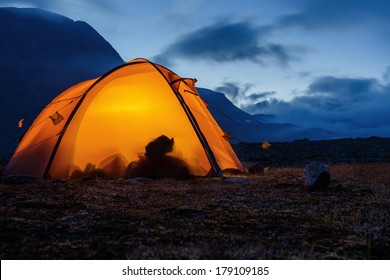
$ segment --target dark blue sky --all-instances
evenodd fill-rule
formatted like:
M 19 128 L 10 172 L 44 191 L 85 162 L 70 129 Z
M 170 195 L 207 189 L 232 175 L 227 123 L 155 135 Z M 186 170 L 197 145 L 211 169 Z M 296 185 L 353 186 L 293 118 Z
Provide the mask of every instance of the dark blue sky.
M 143 57 L 162 63 L 180 75 L 198 78 L 198 86 L 222 90 L 234 103 L 250 113 L 276 114 L 275 122 L 291 122 L 306 126 L 317 126 L 354 136 L 390 136 L 390 59 L 388 52 L 390 45 L 390 1 L 384 0 L 228 0 L 164 0 L 129 1 L 125 0 L 29 0 L 1 0 L 0 6 L 36 7 L 62 14 L 76 20 L 85 20 L 109 41 L 125 60 Z

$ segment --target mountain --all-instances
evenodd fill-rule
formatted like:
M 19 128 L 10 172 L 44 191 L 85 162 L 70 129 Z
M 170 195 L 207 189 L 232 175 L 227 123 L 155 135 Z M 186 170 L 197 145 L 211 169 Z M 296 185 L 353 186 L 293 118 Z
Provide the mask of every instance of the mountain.
M 38 9 L 0 8 L 0 155 L 0 159 L 11 154 L 17 144 L 16 139 L 23 134 L 45 105 L 65 89 L 79 82 L 100 76 L 114 67 L 123 63 L 122 59 L 109 43 L 85 22 L 72 20 L 63 16 Z M 338 137 L 334 133 L 318 128 L 305 128 L 290 124 L 282 124 L 272 123 L 273 115 L 259 115 L 253 116 L 241 110 L 235 106 L 221 93 L 199 87 L 199 92 L 203 99 L 210 104 L 209 109 L 223 129 L 227 131 L 234 137 L 232 141 L 239 142 L 284 141 L 307 138 L 312 140 L 321 139 L 330 139 Z M 18 128 L 18 123 L 20 119 L 24 119 L 23 128 Z
M 330 139 L 337 138 L 337 134 L 333 132 L 319 128 L 306 128 L 287 123 L 283 124 L 264 122 L 264 120 L 268 120 L 273 116 L 263 115 L 253 116 L 241 110 L 228 100 L 224 94 L 203 88 L 197 88 L 200 95 L 209 105 L 209 110 L 222 128 L 230 133 L 233 137 L 232 142 L 261 142 L 265 140 L 270 141 L 292 141 L 298 139 L 302 139 L 306 138 L 311 140 Z
M 114 67 L 123 63 L 122 58 L 104 38 L 87 23 L 80 21 L 74 21 L 66 17 L 39 9 L 25 8 L 0 8 L 0 153 L 6 151 L 12 151 L 17 143 L 15 139 L 22 135 L 44 106 L 65 89 L 79 82 L 100 76 Z M 24 128 L 18 129 L 18 121 L 24 117 Z

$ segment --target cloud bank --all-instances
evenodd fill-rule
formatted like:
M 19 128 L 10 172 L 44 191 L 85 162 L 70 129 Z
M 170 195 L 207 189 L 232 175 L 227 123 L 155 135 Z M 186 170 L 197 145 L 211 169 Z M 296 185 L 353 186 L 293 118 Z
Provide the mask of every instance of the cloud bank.
M 307 0 L 303 2 L 303 6 L 300 12 L 289 14 L 281 17 L 278 22 L 278 26 L 291 27 L 295 26 L 307 29 L 339 28 L 364 24 L 368 21 L 386 22 L 390 22 L 390 2 L 387 0 L 378 0 L 374 1 L 364 0 L 329 0 L 325 1 L 321 0 Z
M 169 64 L 172 60 L 177 58 L 196 59 L 201 59 L 206 61 L 223 62 L 248 61 L 261 64 L 265 64 L 270 61 L 275 62 L 280 65 L 285 66 L 294 59 L 294 52 L 293 48 L 282 45 L 283 44 L 272 43 L 267 40 L 272 30 L 268 27 L 260 26 L 256 26 L 247 21 L 239 22 L 218 22 L 181 36 L 173 43 L 168 46 L 159 55 L 154 58 L 155 61 L 165 64 Z
M 275 116 L 274 121 L 281 123 L 291 123 L 306 127 L 318 127 L 336 132 L 343 137 L 366 137 L 375 136 L 390 137 L 390 112 L 389 108 L 390 100 L 390 81 L 385 79 L 381 80 L 370 78 L 351 78 L 328 76 L 315 78 L 302 95 L 296 97 L 290 101 L 282 101 L 274 98 L 272 94 L 266 95 L 253 94 L 237 95 L 235 99 L 245 98 L 245 102 L 241 100 L 241 108 L 252 114 L 269 114 Z M 386 70 L 384 77 L 389 73 Z M 257 102 L 252 102 L 252 100 L 257 100 Z M 240 92 L 239 88 L 235 91 Z
M 9 6 L 12 7 L 24 7 L 37 8 L 49 10 L 54 12 L 58 12 L 70 10 L 74 9 L 75 6 L 81 9 L 87 9 L 90 11 L 96 8 L 101 11 L 112 13 L 117 13 L 121 11 L 121 7 L 127 4 L 126 0 L 107 1 L 105 0 L 55 0 L 57 1 L 49 0 L 0 0 L 0 6 L 3 7 Z
M 258 104 L 255 106 L 259 106 L 259 104 L 267 98 L 275 95 L 277 93 L 273 91 L 261 92 L 257 93 L 251 92 L 253 85 L 248 83 L 242 85 L 237 82 L 225 82 L 219 87 L 215 88 L 215 91 L 224 93 L 227 98 L 238 106 L 244 108 L 248 106 L 248 104 L 254 104 L 252 103 Z

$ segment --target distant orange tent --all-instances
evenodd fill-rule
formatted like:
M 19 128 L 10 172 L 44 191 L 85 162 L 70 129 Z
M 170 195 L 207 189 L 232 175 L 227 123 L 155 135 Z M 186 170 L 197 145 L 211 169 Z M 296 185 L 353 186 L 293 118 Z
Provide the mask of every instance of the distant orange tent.
M 226 134 L 219 126 L 208 110 L 207 105 L 200 97 L 194 85 L 196 80 L 182 78 L 166 68 L 144 59 L 135 59 L 113 69 L 98 79 L 90 80 L 78 84 L 63 92 L 45 107 L 24 136 L 5 169 L 5 175 L 26 175 L 38 178 L 64 178 L 97 172 L 113 177 L 156 176 L 180 176 L 189 175 L 200 176 L 215 175 L 222 176 L 224 170 L 230 169 L 243 170 L 242 166 L 226 138 Z

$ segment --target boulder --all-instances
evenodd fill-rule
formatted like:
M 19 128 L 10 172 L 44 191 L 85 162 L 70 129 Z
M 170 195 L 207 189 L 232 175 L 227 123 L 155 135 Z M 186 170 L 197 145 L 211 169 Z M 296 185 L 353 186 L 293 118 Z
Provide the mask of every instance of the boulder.
M 319 161 L 313 161 L 315 162 L 311 162 L 305 166 L 304 171 L 303 177 L 304 179 L 304 184 L 311 190 L 322 189 L 326 189 L 329 185 L 331 177 L 330 170 L 328 166 L 324 163 Z

